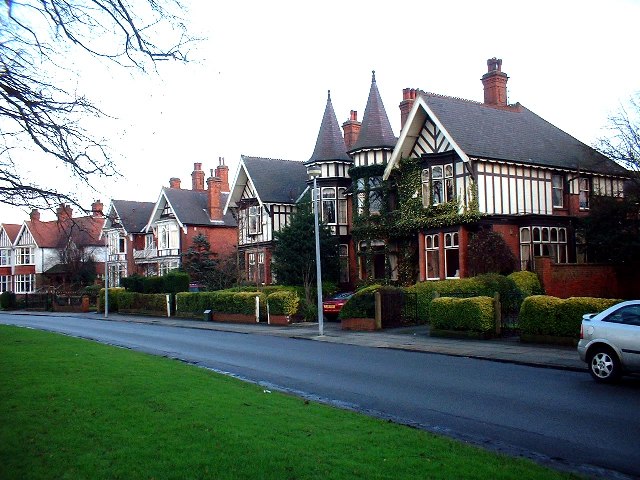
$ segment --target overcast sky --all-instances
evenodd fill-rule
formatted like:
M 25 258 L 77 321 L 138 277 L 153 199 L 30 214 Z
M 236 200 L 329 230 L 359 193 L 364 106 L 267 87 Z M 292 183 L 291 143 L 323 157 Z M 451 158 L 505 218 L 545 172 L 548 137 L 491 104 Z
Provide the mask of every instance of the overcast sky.
M 509 75 L 508 102 L 518 102 L 590 146 L 605 133 L 606 119 L 640 87 L 637 26 L 640 15 L 640 1 L 540 0 L 534 2 L 502 1 L 353 1 L 292 2 L 247 0 L 228 2 L 186 2 L 191 10 L 187 18 L 195 34 L 208 37 L 189 52 L 193 62 L 185 65 L 171 62 L 160 63 L 158 74 L 143 76 L 90 62 L 82 62 L 78 87 L 113 118 L 91 124 L 98 135 L 107 137 L 122 179 L 93 179 L 98 192 L 76 186 L 88 208 L 97 197 L 107 204 L 111 198 L 155 202 L 162 186 L 167 186 L 170 177 L 181 177 L 183 187 L 190 188 L 193 162 L 201 162 L 207 173 L 223 156 L 233 177 L 241 154 L 304 161 L 312 155 L 329 89 L 339 123 L 346 121 L 352 108 L 362 118 L 370 86 L 371 71 L 375 69 L 378 87 L 395 134 L 399 136 L 399 107 L 404 87 L 480 101 L 484 98 L 480 77 L 487 71 L 486 60 L 493 56 L 503 59 L 502 70 Z M 28 212 L 0 205 L 0 222 L 17 224 L 28 218 Z M 52 213 L 44 213 L 42 219 L 53 219 Z

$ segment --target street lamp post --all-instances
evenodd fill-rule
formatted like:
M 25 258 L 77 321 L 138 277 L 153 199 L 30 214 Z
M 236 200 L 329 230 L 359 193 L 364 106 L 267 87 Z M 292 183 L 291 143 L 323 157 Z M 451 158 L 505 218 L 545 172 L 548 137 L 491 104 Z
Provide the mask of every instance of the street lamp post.
M 319 326 L 319 334 L 321 337 L 324 333 L 322 303 L 322 282 L 320 256 L 319 227 L 319 221 L 318 214 L 320 206 L 317 191 L 317 178 L 321 176 L 321 167 L 318 165 L 312 165 L 307 168 L 308 175 L 313 178 L 313 189 L 312 198 L 314 210 L 315 242 L 316 270 L 317 296 L 317 311 Z

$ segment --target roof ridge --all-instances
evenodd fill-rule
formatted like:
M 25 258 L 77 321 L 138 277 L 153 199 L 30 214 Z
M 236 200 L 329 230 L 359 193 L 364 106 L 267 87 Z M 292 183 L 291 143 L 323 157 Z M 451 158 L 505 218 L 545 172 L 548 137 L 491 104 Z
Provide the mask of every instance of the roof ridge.
M 465 102 L 494 109 L 501 110 L 520 112 L 525 108 L 520 102 L 503 106 L 501 105 L 494 105 L 474 100 L 466 99 L 465 98 L 447 95 L 431 92 L 429 92 L 418 89 L 418 92 L 422 95 L 454 100 Z
M 251 158 L 265 160 L 279 161 L 295 163 L 304 163 L 303 161 L 295 160 L 283 159 L 277 158 L 265 157 L 246 155 L 242 154 L 241 157 L 244 158 Z

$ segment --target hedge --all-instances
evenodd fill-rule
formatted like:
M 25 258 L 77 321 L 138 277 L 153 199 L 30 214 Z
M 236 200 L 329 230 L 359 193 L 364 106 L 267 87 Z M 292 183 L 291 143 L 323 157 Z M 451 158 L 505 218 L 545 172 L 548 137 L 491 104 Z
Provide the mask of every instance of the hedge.
M 178 271 L 171 271 L 163 276 L 153 276 L 145 277 L 137 274 L 123 278 L 119 281 L 121 286 L 132 292 L 143 293 L 172 293 L 185 292 L 189 290 L 189 276 L 187 273 Z
M 294 315 L 298 312 L 300 305 L 300 297 L 296 292 L 289 290 L 280 290 L 272 293 L 267 296 L 267 300 L 269 307 L 269 313 L 273 315 L 285 315 L 290 316 Z
M 9 291 L 5 291 L 0 294 L 0 308 L 4 310 L 9 310 L 17 308 L 17 302 L 16 293 Z
M 478 297 L 462 298 L 442 297 L 434 299 L 430 304 L 430 310 L 429 314 L 431 319 L 431 328 L 435 330 L 447 330 L 484 333 L 495 332 L 493 297 L 479 296 Z
M 526 297 L 533 295 L 544 295 L 544 290 L 536 273 L 528 271 L 516 271 L 506 277 L 515 282 L 517 287 L 524 295 Z
M 474 277 L 420 282 L 407 288 L 407 292 L 417 294 L 418 322 L 427 323 L 431 317 L 429 307 L 434 298 L 438 296 L 445 297 L 457 297 L 461 298 L 481 296 L 493 297 L 496 292 L 500 294 L 503 312 L 519 309 L 524 296 L 513 279 L 497 274 L 485 274 Z
M 118 307 L 120 312 L 159 314 L 166 315 L 167 308 L 166 299 L 166 294 L 157 293 L 155 294 L 146 294 L 135 292 L 129 292 L 125 291 L 118 294 Z
M 340 319 L 347 318 L 375 318 L 375 292 L 383 287 L 377 284 L 374 284 L 359 290 L 352 296 L 342 308 L 338 316 Z
M 176 316 L 201 318 L 204 311 L 209 310 L 220 313 L 231 313 L 255 315 L 255 297 L 259 296 L 261 305 L 265 303 L 266 295 L 260 292 L 242 292 L 222 290 L 213 292 L 181 292 L 177 294 L 176 307 Z
M 121 287 L 110 287 L 108 297 L 109 305 L 108 307 L 110 312 L 118 312 L 118 300 L 119 294 L 125 291 L 125 289 Z M 105 289 L 101 288 L 99 293 L 98 310 L 100 312 L 104 312 L 105 298 Z
M 521 308 L 519 318 L 519 326 L 522 335 L 531 335 L 578 338 L 582 317 L 585 313 L 596 313 L 620 302 L 620 300 L 585 297 L 573 297 L 565 299 L 549 296 L 535 295 L 525 298 Z

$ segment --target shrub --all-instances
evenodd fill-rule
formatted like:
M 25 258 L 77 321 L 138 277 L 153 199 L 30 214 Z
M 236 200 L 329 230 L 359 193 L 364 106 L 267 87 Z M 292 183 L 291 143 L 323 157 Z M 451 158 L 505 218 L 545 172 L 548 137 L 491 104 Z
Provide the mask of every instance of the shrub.
M 114 312 L 118 311 L 118 298 L 120 293 L 125 291 L 125 289 L 121 287 L 110 287 L 108 291 L 109 309 L 110 312 Z M 98 312 L 104 312 L 105 298 L 105 289 L 101 287 L 99 295 L 99 301 Z
M 505 275 L 509 274 L 515 270 L 517 263 L 516 258 L 504 239 L 501 233 L 488 229 L 481 229 L 477 233 L 472 234 L 468 245 L 468 266 L 472 275 L 476 275 L 488 273 L 496 273 Z
M 189 291 L 189 275 L 185 272 L 174 270 L 169 272 L 163 277 L 164 281 L 164 289 L 162 293 L 172 293 L 185 292 Z
M 524 301 L 520 311 L 519 324 L 522 335 L 540 335 L 562 337 L 570 337 L 577 339 L 579 335 L 582 316 L 587 313 L 597 313 L 621 301 L 620 300 L 583 297 L 574 297 L 567 299 L 560 299 L 556 297 L 539 295 L 527 297 Z
M 200 318 L 205 310 L 222 313 L 255 315 L 255 297 L 259 295 L 260 299 L 261 311 L 265 301 L 266 296 L 262 293 L 258 292 L 238 292 L 223 290 L 224 291 L 206 292 L 181 292 L 177 294 L 177 315 L 184 317 L 195 317 Z
M 339 318 L 375 318 L 375 292 L 382 287 L 376 284 L 358 290 L 347 302 L 342 308 L 339 314 Z
M 4 310 L 9 310 L 17 308 L 17 301 L 15 293 L 9 291 L 5 291 L 0 294 L 0 308 Z
M 140 313 L 161 313 L 166 316 L 166 294 L 145 294 L 134 292 L 129 292 L 125 291 L 118 294 L 118 308 L 120 312 L 126 311 Z
M 541 285 L 538 277 L 536 273 L 527 271 L 519 271 L 512 273 L 506 277 L 514 281 L 518 289 L 522 292 L 525 297 L 533 295 L 543 295 L 544 291 Z
M 473 332 L 482 333 L 486 333 L 495 331 L 493 298 L 486 296 L 481 296 L 477 297 L 463 298 L 442 297 L 434 299 L 430 305 L 431 328 L 436 329 Z
M 144 282 L 146 277 L 144 277 L 138 274 L 135 274 L 128 277 L 124 277 L 120 279 L 120 285 L 128 291 L 133 292 L 137 292 L 142 293 L 144 290 Z
M 267 301 L 269 305 L 269 313 L 275 315 L 284 315 L 291 316 L 297 314 L 300 304 L 300 298 L 296 292 L 288 290 L 282 290 L 274 292 L 267 296 Z
M 141 293 L 148 293 L 146 294 L 155 293 L 163 293 L 165 289 L 165 281 L 163 277 L 159 276 L 151 276 L 149 277 L 145 277 L 143 281 L 143 289 Z

